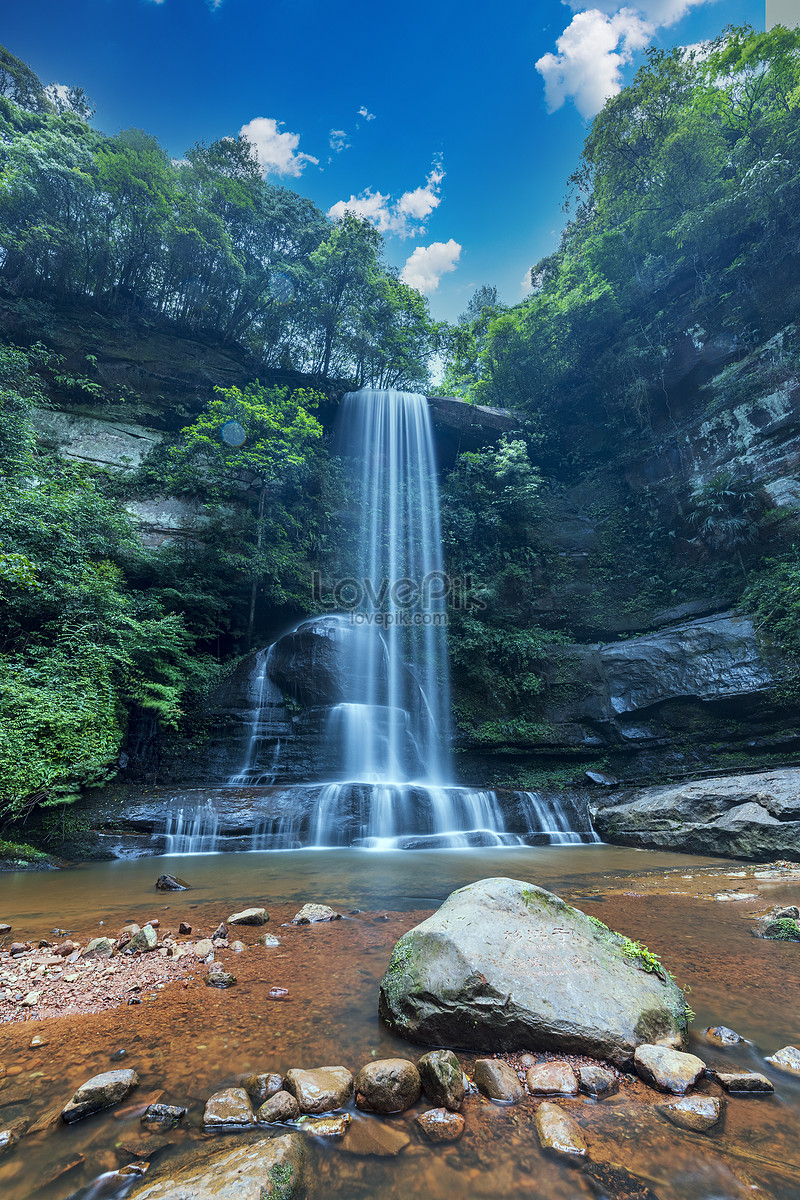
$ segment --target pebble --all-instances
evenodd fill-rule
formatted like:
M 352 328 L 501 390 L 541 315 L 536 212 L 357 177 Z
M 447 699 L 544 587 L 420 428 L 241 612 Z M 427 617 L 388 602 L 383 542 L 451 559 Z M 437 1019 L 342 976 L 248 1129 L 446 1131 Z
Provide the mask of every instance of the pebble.
M 705 1031 L 705 1035 L 707 1039 L 715 1044 L 723 1046 L 735 1045 L 741 1043 L 745 1040 L 737 1033 L 728 1027 L 722 1026 L 709 1027 Z
M 422 1113 L 416 1118 L 416 1122 L 422 1131 L 431 1142 L 438 1143 L 454 1142 L 460 1138 L 464 1130 L 464 1117 L 459 1113 L 450 1111 L 444 1108 L 436 1108 Z
M 224 989 L 230 988 L 235 985 L 237 981 L 235 976 L 231 973 L 220 968 L 216 968 L 212 967 L 206 974 L 204 978 L 204 982 L 206 986 Z
M 800 1049 L 796 1046 L 790 1045 L 778 1050 L 771 1056 L 766 1057 L 766 1061 L 782 1069 L 800 1073 Z
M 272 987 L 267 994 L 267 999 L 275 1001 L 287 1000 L 289 996 L 289 990 L 282 987 Z

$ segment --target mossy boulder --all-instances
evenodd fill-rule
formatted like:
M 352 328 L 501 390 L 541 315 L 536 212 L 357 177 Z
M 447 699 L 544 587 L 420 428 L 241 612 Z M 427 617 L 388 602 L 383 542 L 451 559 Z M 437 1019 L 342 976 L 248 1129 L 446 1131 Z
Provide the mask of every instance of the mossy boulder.
M 686 999 L 654 955 L 543 889 L 519 880 L 493 877 L 453 892 L 438 911 L 398 940 L 380 987 L 379 1013 L 392 1032 L 420 1044 L 454 1046 L 486 1052 L 537 1049 L 587 1055 L 630 1069 L 637 1046 L 667 1037 L 684 1039 L 687 1022 Z

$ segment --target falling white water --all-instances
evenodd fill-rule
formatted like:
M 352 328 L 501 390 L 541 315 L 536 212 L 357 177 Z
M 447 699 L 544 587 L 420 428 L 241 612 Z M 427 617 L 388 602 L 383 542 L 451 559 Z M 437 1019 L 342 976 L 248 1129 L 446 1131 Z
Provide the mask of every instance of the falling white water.
M 269 662 L 272 646 L 257 653 L 251 684 L 254 696 L 250 734 L 245 761 L 228 780 L 228 785 L 251 786 L 265 785 L 274 781 L 280 754 L 280 738 L 276 741 L 273 751 L 270 771 L 265 773 L 259 765 L 260 751 L 269 732 L 272 714 L 284 701 L 279 690 L 270 679 Z

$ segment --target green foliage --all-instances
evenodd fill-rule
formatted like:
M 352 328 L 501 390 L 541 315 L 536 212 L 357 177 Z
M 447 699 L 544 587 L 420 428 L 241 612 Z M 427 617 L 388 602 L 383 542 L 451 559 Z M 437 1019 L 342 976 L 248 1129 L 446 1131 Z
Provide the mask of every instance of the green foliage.
M 270 1182 L 269 1187 L 263 1186 L 260 1191 L 260 1200 L 290 1200 L 294 1192 L 294 1168 L 286 1163 L 273 1165 L 270 1169 L 269 1174 Z
M 728 470 L 718 472 L 692 494 L 691 501 L 692 507 L 689 518 L 690 522 L 697 530 L 703 541 L 711 548 L 717 550 L 732 550 L 754 540 L 758 532 L 755 516 L 758 505 L 756 488 L 751 481 Z
M 795 705 L 800 697 L 800 551 L 796 545 L 785 558 L 767 560 L 760 571 L 752 577 L 741 601 L 742 607 L 751 614 L 757 635 L 762 645 L 776 652 L 779 660 L 774 669 L 782 676 L 776 698 L 789 705 Z
M 0 839 L 0 860 L 17 864 L 24 864 L 30 862 L 38 862 L 47 861 L 48 855 L 27 843 L 14 842 Z

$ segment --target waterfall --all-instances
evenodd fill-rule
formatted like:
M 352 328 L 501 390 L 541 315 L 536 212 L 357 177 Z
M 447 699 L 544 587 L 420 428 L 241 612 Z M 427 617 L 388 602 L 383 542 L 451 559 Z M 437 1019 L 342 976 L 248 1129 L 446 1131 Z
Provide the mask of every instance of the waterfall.
M 250 684 L 253 699 L 252 716 L 249 740 L 244 761 L 239 768 L 228 780 L 230 786 L 262 786 L 275 781 L 280 755 L 280 737 L 272 741 L 269 769 L 265 772 L 261 760 L 265 743 L 272 732 L 274 710 L 282 708 L 283 698 L 279 690 L 272 681 L 269 674 L 269 662 L 272 646 L 257 653 Z

